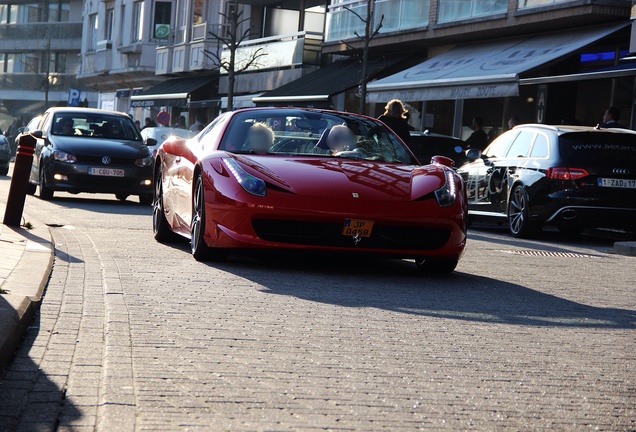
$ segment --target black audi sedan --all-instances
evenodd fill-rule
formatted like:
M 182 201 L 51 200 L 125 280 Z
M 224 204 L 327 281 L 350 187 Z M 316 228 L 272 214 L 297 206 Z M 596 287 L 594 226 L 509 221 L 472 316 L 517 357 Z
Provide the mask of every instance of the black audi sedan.
M 589 227 L 610 227 L 632 231 L 636 229 L 636 132 L 624 129 L 607 129 L 596 127 L 566 126 L 552 126 L 537 124 L 520 125 L 495 139 L 484 151 L 470 150 L 467 155 L 473 161 L 457 169 L 467 185 L 469 220 L 486 219 L 507 222 L 510 232 L 517 237 L 533 237 L 546 224 L 556 225 L 562 232 L 573 234 Z
M 152 203 L 153 164 L 148 145 L 154 145 L 157 141 L 150 139 L 145 143 L 130 117 L 124 113 L 88 108 L 51 108 L 44 113 L 39 130 L 31 133 L 38 138 L 29 180 L 28 192 L 34 194 L 39 186 L 39 196 L 43 199 L 51 199 L 55 191 L 65 191 L 73 193 L 114 193 L 119 200 L 124 200 L 130 195 L 138 195 L 141 204 L 148 205 Z

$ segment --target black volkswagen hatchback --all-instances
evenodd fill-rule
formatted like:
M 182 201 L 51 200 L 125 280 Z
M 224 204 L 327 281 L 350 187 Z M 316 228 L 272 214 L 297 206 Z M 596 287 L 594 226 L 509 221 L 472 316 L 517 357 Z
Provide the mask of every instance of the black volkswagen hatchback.
M 555 126 L 529 124 L 518 126 L 495 139 L 481 154 L 476 150 L 468 151 L 471 162 L 458 169 L 467 186 L 469 215 L 471 219 L 494 219 L 507 222 L 511 233 L 517 237 L 532 237 L 546 224 L 553 224 L 565 233 L 576 233 L 587 227 L 609 227 L 636 230 L 636 132 L 623 129 L 608 129 L 574 126 Z
M 129 116 L 123 113 L 87 108 L 50 108 L 44 115 L 40 123 L 39 130 L 31 133 L 38 138 L 30 174 L 28 192 L 33 194 L 39 186 L 39 196 L 43 199 L 51 199 L 55 191 L 99 193 L 114 193 L 118 199 L 123 200 L 130 195 L 138 195 L 141 204 L 148 205 L 152 203 L 152 191 L 153 161 L 147 145 L 156 144 L 155 140 L 145 142 Z

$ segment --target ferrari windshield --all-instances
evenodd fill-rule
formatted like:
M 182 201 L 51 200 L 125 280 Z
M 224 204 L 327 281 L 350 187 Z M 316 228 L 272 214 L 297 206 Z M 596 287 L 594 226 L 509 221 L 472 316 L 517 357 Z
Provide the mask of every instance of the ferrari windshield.
M 52 126 L 52 134 L 57 135 L 76 136 L 115 139 L 133 140 L 140 141 L 142 140 L 141 136 L 130 117 L 97 113 L 79 112 L 60 112 L 55 114 Z
M 340 158 L 349 158 L 410 164 L 416 163 L 411 154 L 394 133 L 377 120 L 346 113 L 327 112 L 287 109 L 274 109 L 270 110 L 253 110 L 235 113 L 221 142 L 219 149 L 237 153 L 316 156 Z

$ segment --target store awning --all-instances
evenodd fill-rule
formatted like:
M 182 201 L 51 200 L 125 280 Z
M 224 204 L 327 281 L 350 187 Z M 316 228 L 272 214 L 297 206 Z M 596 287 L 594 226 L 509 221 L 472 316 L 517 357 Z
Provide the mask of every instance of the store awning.
M 200 89 L 212 83 L 218 77 L 210 76 L 197 76 L 193 77 L 189 77 L 169 79 L 139 94 L 131 96 L 131 106 L 144 108 L 164 106 L 170 106 L 183 107 L 187 104 L 190 93 Z
M 628 21 L 585 28 L 580 30 L 528 36 L 482 43 L 474 43 L 458 46 L 415 66 L 393 75 L 368 84 L 368 101 L 373 102 L 383 102 L 395 98 L 405 101 L 469 99 L 514 96 L 519 94 L 519 75 L 545 65 L 580 49 L 629 25 Z
M 357 88 L 361 78 L 362 68 L 359 60 L 350 58 L 342 60 L 338 60 L 313 72 L 264 94 L 260 97 L 254 98 L 254 102 L 259 105 L 272 104 L 287 104 L 317 102 L 327 102 L 330 97 L 350 89 Z M 368 64 L 368 75 L 372 77 L 388 67 L 395 65 L 403 57 L 379 57 L 370 60 Z

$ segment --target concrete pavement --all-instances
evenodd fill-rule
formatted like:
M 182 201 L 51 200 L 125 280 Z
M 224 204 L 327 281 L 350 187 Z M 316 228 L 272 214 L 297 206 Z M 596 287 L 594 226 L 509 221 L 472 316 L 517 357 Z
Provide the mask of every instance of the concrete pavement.
M 7 365 L 11 363 L 16 348 L 33 319 L 34 315 L 38 309 L 52 268 L 54 249 L 48 227 L 38 222 L 30 220 L 26 214 L 24 220 L 31 224 L 34 228 L 14 227 L 0 224 L 0 377 L 2 376 Z M 0 209 L 4 215 L 4 205 Z

